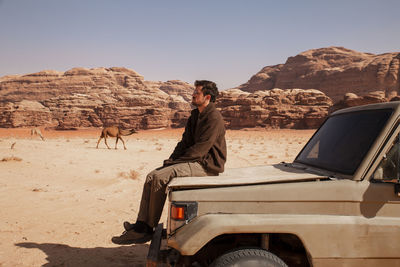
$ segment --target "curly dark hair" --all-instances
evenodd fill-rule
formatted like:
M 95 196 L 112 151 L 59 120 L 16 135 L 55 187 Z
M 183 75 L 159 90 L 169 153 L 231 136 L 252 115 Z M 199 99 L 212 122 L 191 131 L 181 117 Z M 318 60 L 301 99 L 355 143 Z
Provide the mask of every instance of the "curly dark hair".
M 217 86 L 214 82 L 206 80 L 196 80 L 194 84 L 196 86 L 194 87 L 201 86 L 202 86 L 202 91 L 204 95 L 204 96 L 209 95 L 211 96 L 210 102 L 215 102 L 216 99 L 219 94 Z

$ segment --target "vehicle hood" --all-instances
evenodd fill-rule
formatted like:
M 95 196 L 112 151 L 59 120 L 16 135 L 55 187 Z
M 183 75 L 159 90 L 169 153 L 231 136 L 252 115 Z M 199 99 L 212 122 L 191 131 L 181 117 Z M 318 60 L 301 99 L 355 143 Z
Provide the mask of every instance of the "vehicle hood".
M 192 177 L 176 177 L 169 183 L 168 187 L 171 189 L 198 188 L 208 187 L 231 186 L 256 184 L 275 183 L 292 182 L 323 179 L 328 177 L 327 175 L 317 174 L 317 173 L 305 168 L 301 169 L 292 167 L 291 164 L 282 163 L 280 164 L 261 166 L 228 169 L 223 173 L 218 176 Z

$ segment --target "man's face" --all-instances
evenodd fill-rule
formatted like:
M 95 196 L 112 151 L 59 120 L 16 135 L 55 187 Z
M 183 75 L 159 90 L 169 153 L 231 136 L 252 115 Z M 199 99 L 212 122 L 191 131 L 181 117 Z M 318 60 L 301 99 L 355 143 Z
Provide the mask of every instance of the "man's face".
M 202 91 L 202 86 L 196 86 L 196 87 L 192 95 L 192 104 L 197 107 L 206 105 L 207 102 L 207 105 L 210 97 L 208 96 L 204 96 L 203 92 Z

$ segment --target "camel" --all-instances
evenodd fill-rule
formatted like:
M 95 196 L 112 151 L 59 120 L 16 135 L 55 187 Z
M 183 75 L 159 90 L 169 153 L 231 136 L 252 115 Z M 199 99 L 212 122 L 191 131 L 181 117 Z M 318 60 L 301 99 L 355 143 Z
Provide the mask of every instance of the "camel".
M 40 130 L 41 129 L 34 127 L 36 128 L 32 128 L 31 131 L 31 138 L 35 135 L 40 137 L 43 141 L 45 140 Z
M 105 143 L 108 149 L 110 149 L 110 148 L 107 143 L 107 138 L 108 136 L 112 137 L 116 137 L 115 149 L 117 149 L 117 144 L 119 139 L 121 139 L 122 142 L 125 150 L 127 149 L 125 145 L 125 143 L 121 136 L 127 136 L 137 132 L 135 129 L 125 130 L 118 128 L 120 127 L 115 126 L 112 126 L 108 127 L 104 127 L 102 131 L 99 140 L 98 140 L 96 148 L 98 148 L 99 143 L 103 137 L 105 142 Z

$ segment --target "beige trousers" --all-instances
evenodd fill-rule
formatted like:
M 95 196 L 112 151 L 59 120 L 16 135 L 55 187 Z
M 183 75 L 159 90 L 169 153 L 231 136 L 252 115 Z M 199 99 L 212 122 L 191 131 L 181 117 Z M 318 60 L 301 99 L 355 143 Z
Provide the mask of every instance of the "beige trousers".
M 159 222 L 165 202 L 167 194 L 166 189 L 168 184 L 172 178 L 177 177 L 202 176 L 206 176 L 208 175 L 204 168 L 200 163 L 194 162 L 187 163 L 182 163 L 156 169 L 151 172 L 147 175 L 143 190 L 137 221 L 142 221 L 146 223 L 151 227 L 156 227 Z

